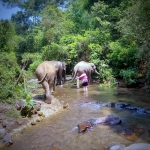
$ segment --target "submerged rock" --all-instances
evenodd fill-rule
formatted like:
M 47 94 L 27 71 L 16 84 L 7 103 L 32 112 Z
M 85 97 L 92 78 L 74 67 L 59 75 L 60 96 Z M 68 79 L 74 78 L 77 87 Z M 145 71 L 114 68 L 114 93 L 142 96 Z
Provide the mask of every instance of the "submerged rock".
M 3 139 L 5 139 L 3 140 L 7 143 L 5 144 L 12 144 L 13 143 L 11 138 L 10 134 L 6 134 Z
M 89 128 L 93 126 L 94 125 L 98 124 L 109 125 L 113 125 L 120 124 L 122 121 L 117 117 L 113 115 L 110 115 L 106 116 L 94 119 L 90 119 L 81 123 L 77 125 L 78 129 L 78 131 L 79 133 L 84 132 Z
M 119 118 L 113 115 L 109 115 L 104 117 L 98 118 L 97 118 L 94 124 L 99 124 L 112 125 L 118 124 L 122 122 Z
M 150 144 L 144 143 L 134 143 L 136 144 L 132 144 L 125 148 L 123 149 L 126 150 L 150 150 Z
M 87 121 L 85 121 L 77 125 L 78 129 L 78 131 L 79 133 L 84 132 L 89 128 L 93 126 L 91 122 Z
M 134 143 L 136 144 L 132 144 L 126 147 L 124 144 L 116 144 L 109 147 L 109 150 L 149 150 L 150 148 L 150 144 L 146 143 Z
M 111 150 L 122 150 L 126 147 L 125 146 L 124 144 L 116 144 L 112 146 L 108 149 Z
M 52 150 L 61 150 L 61 147 L 57 144 L 52 144 Z
M 0 139 L 1 139 L 5 136 L 6 132 L 7 131 L 3 128 L 1 129 L 0 130 Z
M 144 129 L 142 128 L 138 128 L 134 126 L 127 126 L 127 127 L 123 129 L 123 130 L 119 135 L 131 141 L 136 141 L 139 135 L 140 136 L 144 131 Z

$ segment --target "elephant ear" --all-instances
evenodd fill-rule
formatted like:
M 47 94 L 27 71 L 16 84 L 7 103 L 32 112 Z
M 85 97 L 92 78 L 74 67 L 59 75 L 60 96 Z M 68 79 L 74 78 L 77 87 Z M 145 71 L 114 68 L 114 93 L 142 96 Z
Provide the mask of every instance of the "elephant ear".
M 68 63 L 62 62 L 62 64 L 66 66 L 67 64 Z
M 90 63 L 90 64 L 92 68 L 92 69 L 96 69 L 96 66 L 92 63 Z
M 62 62 L 62 63 L 65 67 L 67 64 L 66 62 Z
M 63 69 L 66 70 L 66 67 L 67 63 L 63 62 L 62 63 Z

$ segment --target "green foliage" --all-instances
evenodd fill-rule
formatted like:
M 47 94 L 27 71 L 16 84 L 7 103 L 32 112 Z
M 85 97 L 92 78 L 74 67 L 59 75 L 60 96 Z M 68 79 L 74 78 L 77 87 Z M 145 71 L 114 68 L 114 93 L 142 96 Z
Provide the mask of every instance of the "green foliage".
M 110 63 L 114 69 L 115 72 L 113 73 L 118 74 L 120 70 L 121 69 L 126 69 L 124 68 L 134 67 L 135 64 L 133 63 L 136 61 L 137 51 L 138 50 L 136 45 L 135 43 L 131 43 L 131 44 L 127 41 L 116 41 L 118 42 L 114 42 L 110 43 L 110 48 L 111 52 L 108 56 L 110 60 Z
M 146 82 L 145 85 L 147 92 L 149 92 L 150 94 L 150 61 L 147 65 L 147 69 L 145 77 Z
M 42 50 L 42 59 L 45 60 L 64 60 L 66 56 L 66 51 L 56 43 L 52 43 L 51 45 L 44 46 Z
M 14 26 L 11 21 L 5 20 L 1 20 L 0 23 L 0 51 L 3 52 L 11 52 L 15 50 L 18 46 L 19 40 L 20 42 L 21 37 L 17 36 L 15 32 Z
M 93 28 L 106 29 L 104 30 L 105 32 L 109 29 L 110 23 L 108 20 L 108 10 L 109 6 L 105 4 L 106 3 L 100 1 L 100 2 L 94 4 L 94 6 L 92 6 L 92 12 L 91 10 L 92 17 L 92 21 L 91 26 L 92 24 Z
M 15 28 L 12 22 L 7 20 L 3 21 L 0 21 L 0 48 L 1 52 L 8 52 L 11 56 L 11 52 L 16 53 L 17 58 L 16 65 L 18 61 L 20 65 L 27 64 L 26 70 L 21 81 L 23 83 L 23 79 L 28 79 L 31 72 L 34 73 L 38 65 L 45 60 L 58 60 L 67 62 L 71 70 L 77 62 L 82 60 L 92 62 L 95 64 L 100 73 L 99 78 L 105 83 L 114 82 L 114 77 L 122 77 L 127 83 L 133 83 L 137 80 L 143 78 L 142 81 L 146 82 L 147 87 L 150 85 L 149 77 L 150 39 L 150 28 L 149 30 L 150 22 L 150 0 L 131 0 L 127 1 L 123 0 L 116 0 L 112 1 L 108 0 L 101 1 L 95 0 L 85 0 L 81 1 L 79 0 L 69 1 L 66 6 L 66 9 L 60 9 L 57 7 L 58 2 L 63 3 L 63 1 L 53 1 L 43 0 L 31 1 L 27 0 L 22 3 L 15 1 L 18 6 L 25 10 L 20 12 L 12 16 L 12 20 L 15 25 Z M 0 75 L 4 77 L 2 81 L 4 89 L 9 92 L 4 92 L 3 98 L 12 95 L 14 96 L 12 91 L 16 89 L 20 95 L 26 97 L 27 93 L 23 95 L 23 85 L 25 84 L 20 84 L 15 89 L 11 88 L 12 83 L 10 82 L 6 87 L 6 81 L 10 78 L 4 76 L 12 76 L 12 82 L 15 81 L 19 73 L 19 68 L 16 72 L 16 67 L 12 67 L 15 71 L 11 73 L 4 71 Z M 14 4 L 14 2 L 9 0 L 4 0 L 8 4 Z M 2 70 L 9 68 L 3 64 Z M 15 32 L 15 29 L 19 35 L 18 37 Z
M 59 9 L 53 6 L 48 6 L 42 11 L 41 15 L 43 19 L 42 18 L 41 26 L 44 27 L 44 37 L 47 39 L 48 43 L 58 42 L 58 41 L 61 37 L 62 32 L 61 34 L 62 28 L 61 23 L 63 20 L 62 16 L 63 12 Z
M 137 75 L 138 75 L 138 71 L 135 69 L 133 68 L 129 69 L 131 68 L 125 70 L 121 70 L 120 73 L 121 77 L 122 76 L 124 81 L 126 82 L 124 83 L 131 84 L 136 83 Z
M 79 1 L 81 0 L 74 0 L 76 1 L 72 1 L 71 5 L 69 7 L 70 16 L 71 20 L 73 20 L 75 28 L 75 32 L 79 34 L 80 33 L 87 28 L 88 30 L 89 26 L 89 22 L 90 16 L 88 12 L 84 10 L 86 9 L 83 8 L 85 8 L 88 2 L 87 0 Z
M 139 80 L 143 80 L 147 85 L 149 84 L 149 80 L 146 81 L 145 78 L 147 75 L 149 71 L 148 69 L 149 67 L 149 59 L 150 57 L 149 52 L 150 34 L 150 10 L 150 1 L 148 0 L 139 0 L 137 1 L 132 1 L 134 2 L 129 8 L 125 10 L 126 15 L 124 17 L 119 23 L 120 30 L 124 35 L 125 37 L 134 41 L 135 41 L 139 48 L 137 64 L 138 71 L 141 72 L 142 79 Z
M 27 107 L 29 109 L 33 108 L 34 104 L 34 101 L 33 101 L 31 96 L 26 98 L 26 102 L 24 107 Z
M 71 35 L 67 35 L 62 37 L 60 41 L 61 46 L 64 51 L 65 52 L 67 57 L 65 57 L 65 62 L 66 60 L 67 64 L 73 64 L 77 62 L 81 59 L 83 60 L 87 60 L 89 56 L 88 42 L 87 41 L 85 37 L 79 34 L 75 36 Z
M 32 62 L 29 67 L 29 70 L 27 71 L 32 71 L 30 72 L 34 73 L 39 64 L 43 62 L 42 58 L 42 54 L 40 53 L 34 53 L 34 58 L 33 56 Z
M 0 53 L 0 81 L 1 82 L 0 87 L 1 94 L 0 97 L 1 100 L 4 100 L 9 97 L 15 96 L 16 93 L 13 93 L 14 89 L 14 85 L 16 81 L 16 78 L 20 70 L 18 64 L 17 65 L 17 60 L 15 54 L 13 52 L 9 53 L 5 52 L 1 52 L 3 53 Z

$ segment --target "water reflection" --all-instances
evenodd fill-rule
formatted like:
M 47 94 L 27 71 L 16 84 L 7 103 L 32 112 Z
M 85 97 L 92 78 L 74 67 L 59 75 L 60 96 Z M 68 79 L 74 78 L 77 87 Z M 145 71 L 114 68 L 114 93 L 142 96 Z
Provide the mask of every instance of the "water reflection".
M 86 92 L 84 92 L 83 96 L 83 100 L 85 103 L 89 103 L 88 92 L 87 90 Z

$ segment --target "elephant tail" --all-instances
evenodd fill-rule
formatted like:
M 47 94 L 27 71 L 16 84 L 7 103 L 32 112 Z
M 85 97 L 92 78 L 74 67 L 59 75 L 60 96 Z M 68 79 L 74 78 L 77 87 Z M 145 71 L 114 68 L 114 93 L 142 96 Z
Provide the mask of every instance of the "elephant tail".
M 75 78 L 77 74 L 77 70 L 76 73 L 75 71 L 72 79 L 72 82 Z
M 39 84 L 41 84 L 44 80 L 46 77 L 48 73 L 46 73 L 40 82 L 39 80 L 38 83 Z

